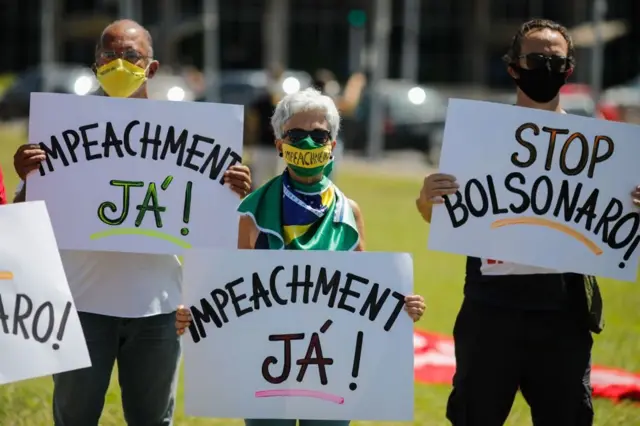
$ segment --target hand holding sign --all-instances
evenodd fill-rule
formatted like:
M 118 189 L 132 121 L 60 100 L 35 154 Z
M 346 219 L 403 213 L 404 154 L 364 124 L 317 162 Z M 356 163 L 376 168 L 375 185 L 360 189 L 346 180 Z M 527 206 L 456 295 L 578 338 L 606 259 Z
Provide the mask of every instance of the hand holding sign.
M 426 306 L 424 302 L 424 298 L 419 295 L 409 295 L 405 297 L 405 310 L 415 323 L 420 319 L 426 310 Z
M 428 176 L 424 179 L 423 186 L 420 195 L 420 201 L 422 202 L 434 204 L 443 204 L 445 195 L 454 195 L 459 188 L 459 184 L 456 181 L 456 177 L 452 175 L 440 173 L 436 173 Z
M 416 207 L 426 222 L 431 222 L 432 210 L 434 205 L 444 203 L 444 196 L 455 194 L 459 187 L 455 177 L 451 175 L 439 173 L 428 175 L 424 180 L 423 185 L 419 197 L 416 201 Z
M 224 182 L 230 186 L 230 189 L 241 197 L 247 196 L 251 189 L 251 176 L 250 169 L 246 165 L 236 164 L 228 168 L 224 175 Z
M 19 177 L 23 180 L 25 180 L 27 175 L 32 172 L 39 169 L 41 162 L 46 159 L 46 154 L 44 150 L 42 150 L 38 144 L 27 144 L 20 147 L 14 155 L 14 167 Z
M 175 324 L 177 335 L 183 335 L 187 328 L 191 326 L 192 317 L 189 309 L 184 307 L 184 305 L 180 305 L 176 311 L 176 320 Z

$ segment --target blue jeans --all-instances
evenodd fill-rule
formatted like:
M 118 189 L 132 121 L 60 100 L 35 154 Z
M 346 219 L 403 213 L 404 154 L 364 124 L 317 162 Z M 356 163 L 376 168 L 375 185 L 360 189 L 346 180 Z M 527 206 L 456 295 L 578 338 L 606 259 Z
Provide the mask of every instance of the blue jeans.
M 118 362 L 118 378 L 121 389 L 124 416 L 128 426 L 172 426 L 180 352 L 180 342 L 175 330 L 175 313 L 139 318 L 121 318 L 78 312 L 92 363 L 91 367 L 54 375 L 53 412 L 55 426 L 97 426 L 102 412 L 114 365 Z
M 296 420 L 282 419 L 245 419 L 245 426 L 296 426 Z M 349 426 L 350 421 L 332 420 L 299 420 L 299 426 Z

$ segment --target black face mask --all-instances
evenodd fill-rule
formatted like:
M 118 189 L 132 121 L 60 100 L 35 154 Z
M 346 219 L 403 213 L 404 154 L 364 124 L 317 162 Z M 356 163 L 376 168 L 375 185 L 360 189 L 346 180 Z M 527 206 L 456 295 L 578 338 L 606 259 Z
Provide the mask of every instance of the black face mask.
M 514 80 L 518 87 L 533 101 L 539 103 L 548 103 L 556 97 L 560 89 L 566 82 L 568 76 L 566 72 L 556 72 L 552 71 L 547 68 L 529 69 L 524 69 L 514 65 L 513 68 L 519 74 L 519 78 Z

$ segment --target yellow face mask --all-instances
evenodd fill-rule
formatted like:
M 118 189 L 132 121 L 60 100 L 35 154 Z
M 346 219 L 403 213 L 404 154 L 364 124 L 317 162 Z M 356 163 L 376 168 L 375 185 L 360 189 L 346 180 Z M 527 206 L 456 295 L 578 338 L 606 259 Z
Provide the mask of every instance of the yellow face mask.
M 292 170 L 299 176 L 314 176 L 322 172 L 331 159 L 332 153 L 332 147 L 328 144 L 323 145 L 315 143 L 311 138 L 307 138 L 295 144 L 299 146 L 286 143 L 282 144 L 283 159 Z
M 147 79 L 146 70 L 120 58 L 112 61 L 98 68 L 96 72 L 97 79 L 103 90 L 111 97 L 127 98 L 134 94 L 143 84 Z

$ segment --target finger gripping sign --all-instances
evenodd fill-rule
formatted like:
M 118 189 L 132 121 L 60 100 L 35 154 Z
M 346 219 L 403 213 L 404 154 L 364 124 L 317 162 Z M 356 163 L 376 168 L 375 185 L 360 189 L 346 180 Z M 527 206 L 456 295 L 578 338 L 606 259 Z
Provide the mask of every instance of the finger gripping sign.
M 91 366 L 84 337 L 73 302 L 56 244 L 52 228 L 44 202 L 30 202 L 0 206 L 0 233 L 3 237 L 0 243 L 0 348 L 0 384 L 18 381 Z M 34 258 L 38 263 L 37 268 L 33 264 Z
M 237 205 L 240 199 L 225 185 L 224 173 L 230 167 L 241 163 L 243 107 L 234 105 L 113 98 L 108 97 L 34 93 L 32 97 L 29 127 L 29 141 L 40 145 L 47 155 L 37 172 L 28 177 L 27 200 L 46 200 L 59 244 L 61 249 L 114 251 L 165 254 L 179 254 L 192 247 L 234 247 L 237 236 Z
M 640 213 L 632 203 L 630 193 L 640 182 L 640 170 L 635 163 L 640 154 L 640 127 L 632 125 L 512 106 L 456 99 L 450 101 L 440 167 L 442 171 L 457 177 L 461 188 L 454 194 L 445 197 L 444 204 L 435 208 L 428 248 L 486 258 L 490 258 L 565 271 L 610 277 L 635 282 L 640 238 Z
M 225 418 L 251 418 L 413 421 L 413 323 L 404 310 L 404 297 L 413 290 L 413 267 L 409 254 L 379 253 L 272 251 L 253 250 L 225 251 L 194 249 L 184 255 L 184 302 L 191 312 L 193 322 L 184 336 L 185 360 L 185 413 L 195 416 Z

